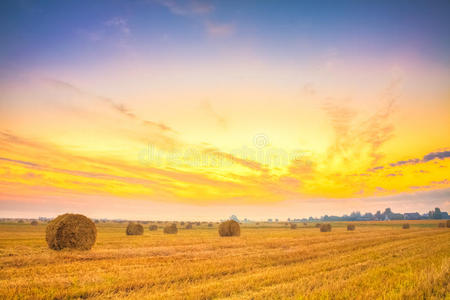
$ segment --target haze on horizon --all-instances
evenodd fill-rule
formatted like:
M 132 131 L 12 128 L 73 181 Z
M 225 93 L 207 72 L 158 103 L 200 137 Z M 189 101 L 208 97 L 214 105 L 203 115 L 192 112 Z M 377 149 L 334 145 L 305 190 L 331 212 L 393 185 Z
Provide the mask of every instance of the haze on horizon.
M 356 1 L 202 1 L 198 0 L 98 1 L 6 1 L 0 2 L 0 210 L 0 217 L 24 217 L 53 216 L 65 212 L 80 212 L 92 217 L 143 219 L 223 219 L 232 214 L 251 219 L 280 218 L 348 214 L 353 211 L 374 212 L 389 207 L 398 212 L 426 212 L 437 207 L 450 211 L 450 59 L 450 1 L 375 1 L 371 3 Z

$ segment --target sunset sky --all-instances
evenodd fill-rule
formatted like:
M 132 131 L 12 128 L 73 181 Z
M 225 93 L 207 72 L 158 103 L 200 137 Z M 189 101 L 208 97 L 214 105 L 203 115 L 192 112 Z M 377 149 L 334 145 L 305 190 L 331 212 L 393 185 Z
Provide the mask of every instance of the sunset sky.
M 92 217 L 143 219 L 223 219 L 232 214 L 253 219 L 300 217 L 350 213 L 356 210 L 373 212 L 389 207 L 398 212 L 425 212 L 437 206 L 450 211 L 450 1 L 265 1 L 184 1 L 168 0 L 102 1 L 5 1 L 0 3 L 0 217 L 51 217 L 64 212 L 80 212 Z

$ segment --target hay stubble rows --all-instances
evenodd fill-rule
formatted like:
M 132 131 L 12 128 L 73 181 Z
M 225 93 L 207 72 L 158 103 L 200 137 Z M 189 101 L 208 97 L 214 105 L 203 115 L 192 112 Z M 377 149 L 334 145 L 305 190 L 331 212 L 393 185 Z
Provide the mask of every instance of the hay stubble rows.
M 124 236 L 125 224 L 97 224 L 98 232 L 97 244 L 89 251 L 53 251 L 48 249 L 42 239 L 46 225 L 31 226 L 27 224 L 1 224 L 0 239 L 0 299 L 15 296 L 27 298 L 64 298 L 91 297 L 100 299 L 129 297 L 133 299 L 154 298 L 165 299 L 232 298 L 236 299 L 293 298 L 304 296 L 315 298 L 355 298 L 397 297 L 428 298 L 432 295 L 442 298 L 449 289 L 448 277 L 450 270 L 450 231 L 423 220 L 420 225 L 412 222 L 409 230 L 402 230 L 402 224 L 393 222 L 358 224 L 355 231 L 347 231 L 346 224 L 333 224 L 333 232 L 321 232 L 312 226 L 290 230 L 281 224 L 241 225 L 241 237 L 218 237 L 217 229 L 202 225 L 191 230 L 184 230 L 175 235 L 165 234 L 161 231 L 146 231 L 140 236 Z

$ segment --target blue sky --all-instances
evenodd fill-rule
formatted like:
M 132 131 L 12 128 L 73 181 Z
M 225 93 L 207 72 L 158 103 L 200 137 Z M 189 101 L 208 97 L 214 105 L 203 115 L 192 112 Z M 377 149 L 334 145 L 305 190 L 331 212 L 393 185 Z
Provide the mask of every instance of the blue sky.
M 166 0 L 56 1 L 6 0 L 0 2 L 0 203 L 3 211 L 14 211 L 24 216 L 41 206 L 43 213 L 83 208 L 83 213 L 108 211 L 107 216 L 124 216 L 122 208 L 138 201 L 150 210 L 159 207 L 162 219 L 168 207 L 179 207 L 178 217 L 195 217 L 199 206 L 208 215 L 223 219 L 222 212 L 230 213 L 238 205 L 245 205 L 252 218 L 263 217 L 268 204 L 283 217 L 291 216 L 293 210 L 316 215 L 327 205 L 327 214 L 374 209 L 378 202 L 388 205 L 390 198 L 396 211 L 427 211 L 437 205 L 448 211 L 450 203 L 443 196 L 449 192 L 450 100 L 450 1 L 246 1 Z M 174 160 L 142 163 L 139 155 L 150 146 L 164 157 L 174 157 L 187 151 L 225 161 L 220 167 L 207 167 Z M 266 151 L 268 156 L 240 157 L 243 149 Z M 281 165 L 273 164 L 270 153 L 288 154 Z M 262 148 L 254 142 L 256 138 L 264 140 Z M 308 154 L 297 160 L 298 151 Z M 421 159 L 432 154 L 433 160 Z
M 448 1 L 374 1 L 370 3 L 358 1 L 202 1 L 196 2 L 157 0 L 153 1 L 1 1 L 0 42 L 3 46 L 0 55 L 1 65 L 11 68 L 27 65 L 70 63 L 91 63 L 102 58 L 122 54 L 123 49 L 116 46 L 122 42 L 142 55 L 157 59 L 164 53 L 173 57 L 182 55 L 194 59 L 212 55 L 217 48 L 230 48 L 238 44 L 252 43 L 266 57 L 290 57 L 294 59 L 300 54 L 311 56 L 326 49 L 338 49 L 340 53 L 350 56 L 386 56 L 393 55 L 411 48 L 427 59 L 446 64 L 450 50 L 450 5 Z M 113 24 L 113 20 L 122 20 L 124 24 Z M 214 39 L 213 35 L 222 36 Z

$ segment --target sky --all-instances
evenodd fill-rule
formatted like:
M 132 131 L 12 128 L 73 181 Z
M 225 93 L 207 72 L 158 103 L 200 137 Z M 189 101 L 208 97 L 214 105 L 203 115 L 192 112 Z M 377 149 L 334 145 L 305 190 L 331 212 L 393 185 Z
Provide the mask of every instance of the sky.
M 224 219 L 232 214 L 253 219 L 300 217 L 348 214 L 353 211 L 372 212 L 390 207 L 397 212 L 427 212 L 435 207 L 450 211 L 450 1 L 250 1 L 151 0 L 111 1 L 5 1 L 0 3 L 0 182 L 0 217 L 52 217 L 65 212 L 79 212 L 95 218 L 118 218 L 155 220 Z

